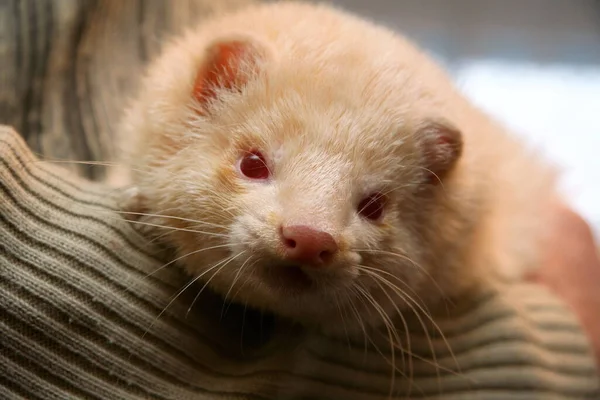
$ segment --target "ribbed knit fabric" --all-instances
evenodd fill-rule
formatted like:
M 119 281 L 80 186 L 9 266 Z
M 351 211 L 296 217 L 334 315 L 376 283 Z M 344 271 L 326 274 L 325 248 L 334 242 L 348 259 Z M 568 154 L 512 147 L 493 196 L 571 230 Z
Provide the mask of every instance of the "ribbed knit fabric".
M 223 306 L 208 294 L 189 307 L 198 289 L 190 289 L 169 304 L 181 288 L 190 280 L 174 264 L 166 267 L 154 249 L 156 245 L 144 238 L 115 212 L 115 197 L 108 188 L 83 180 L 50 163 L 37 161 L 16 132 L 4 126 L 0 131 L 0 399 L 277 399 L 282 398 L 371 400 L 387 398 L 390 391 L 391 353 L 385 342 L 373 337 L 377 349 L 368 341 L 349 342 L 306 333 L 299 328 L 266 320 L 235 305 L 221 317 Z M 448 343 L 431 329 L 429 341 L 414 317 L 409 319 L 412 358 L 397 350 L 395 398 L 462 399 L 600 399 L 598 376 L 587 341 L 573 316 L 561 303 L 539 287 L 522 285 L 503 293 L 488 292 L 480 296 L 458 300 L 449 312 L 435 318 Z

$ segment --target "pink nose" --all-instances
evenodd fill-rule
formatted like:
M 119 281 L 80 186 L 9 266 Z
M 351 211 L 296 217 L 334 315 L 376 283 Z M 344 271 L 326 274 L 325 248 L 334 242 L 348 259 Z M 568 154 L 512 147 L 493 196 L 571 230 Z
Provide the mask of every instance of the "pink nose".
M 282 228 L 282 238 L 286 256 L 292 260 L 315 265 L 321 265 L 328 262 L 338 250 L 337 244 L 334 238 L 328 233 L 314 229 L 308 226 L 300 225 L 286 226 Z

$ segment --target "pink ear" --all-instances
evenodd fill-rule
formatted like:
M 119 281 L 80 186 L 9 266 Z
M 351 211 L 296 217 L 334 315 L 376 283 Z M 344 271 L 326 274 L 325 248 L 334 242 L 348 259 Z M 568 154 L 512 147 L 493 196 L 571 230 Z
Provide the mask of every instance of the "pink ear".
M 257 70 L 257 65 L 261 55 L 254 45 L 248 41 L 237 39 L 233 39 L 214 43 L 207 50 L 206 57 L 198 72 L 194 85 L 193 94 L 196 100 L 203 106 L 217 95 L 217 89 L 239 90 L 251 77 Z
M 428 121 L 420 130 L 418 134 L 421 138 L 424 147 L 425 165 L 430 175 L 428 181 L 433 184 L 437 184 L 454 166 L 462 154 L 463 145 L 462 134 L 458 129 L 445 121 Z

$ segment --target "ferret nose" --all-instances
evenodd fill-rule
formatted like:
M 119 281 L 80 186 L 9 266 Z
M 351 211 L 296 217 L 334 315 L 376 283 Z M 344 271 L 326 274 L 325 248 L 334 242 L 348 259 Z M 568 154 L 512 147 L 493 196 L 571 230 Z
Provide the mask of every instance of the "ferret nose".
M 312 227 L 301 225 L 294 225 L 292 226 L 284 226 L 281 231 L 284 248 L 287 258 L 312 265 L 322 265 L 328 263 L 338 250 L 338 246 L 334 238 L 329 233 L 311 228 Z

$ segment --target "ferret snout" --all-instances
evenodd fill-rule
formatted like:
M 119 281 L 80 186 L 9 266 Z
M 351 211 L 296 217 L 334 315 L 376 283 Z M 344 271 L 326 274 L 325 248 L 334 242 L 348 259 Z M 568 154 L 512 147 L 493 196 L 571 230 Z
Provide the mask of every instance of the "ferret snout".
M 313 266 L 323 266 L 329 264 L 338 251 L 338 244 L 331 234 L 311 227 L 306 225 L 281 226 L 281 236 L 285 257 L 290 260 Z

